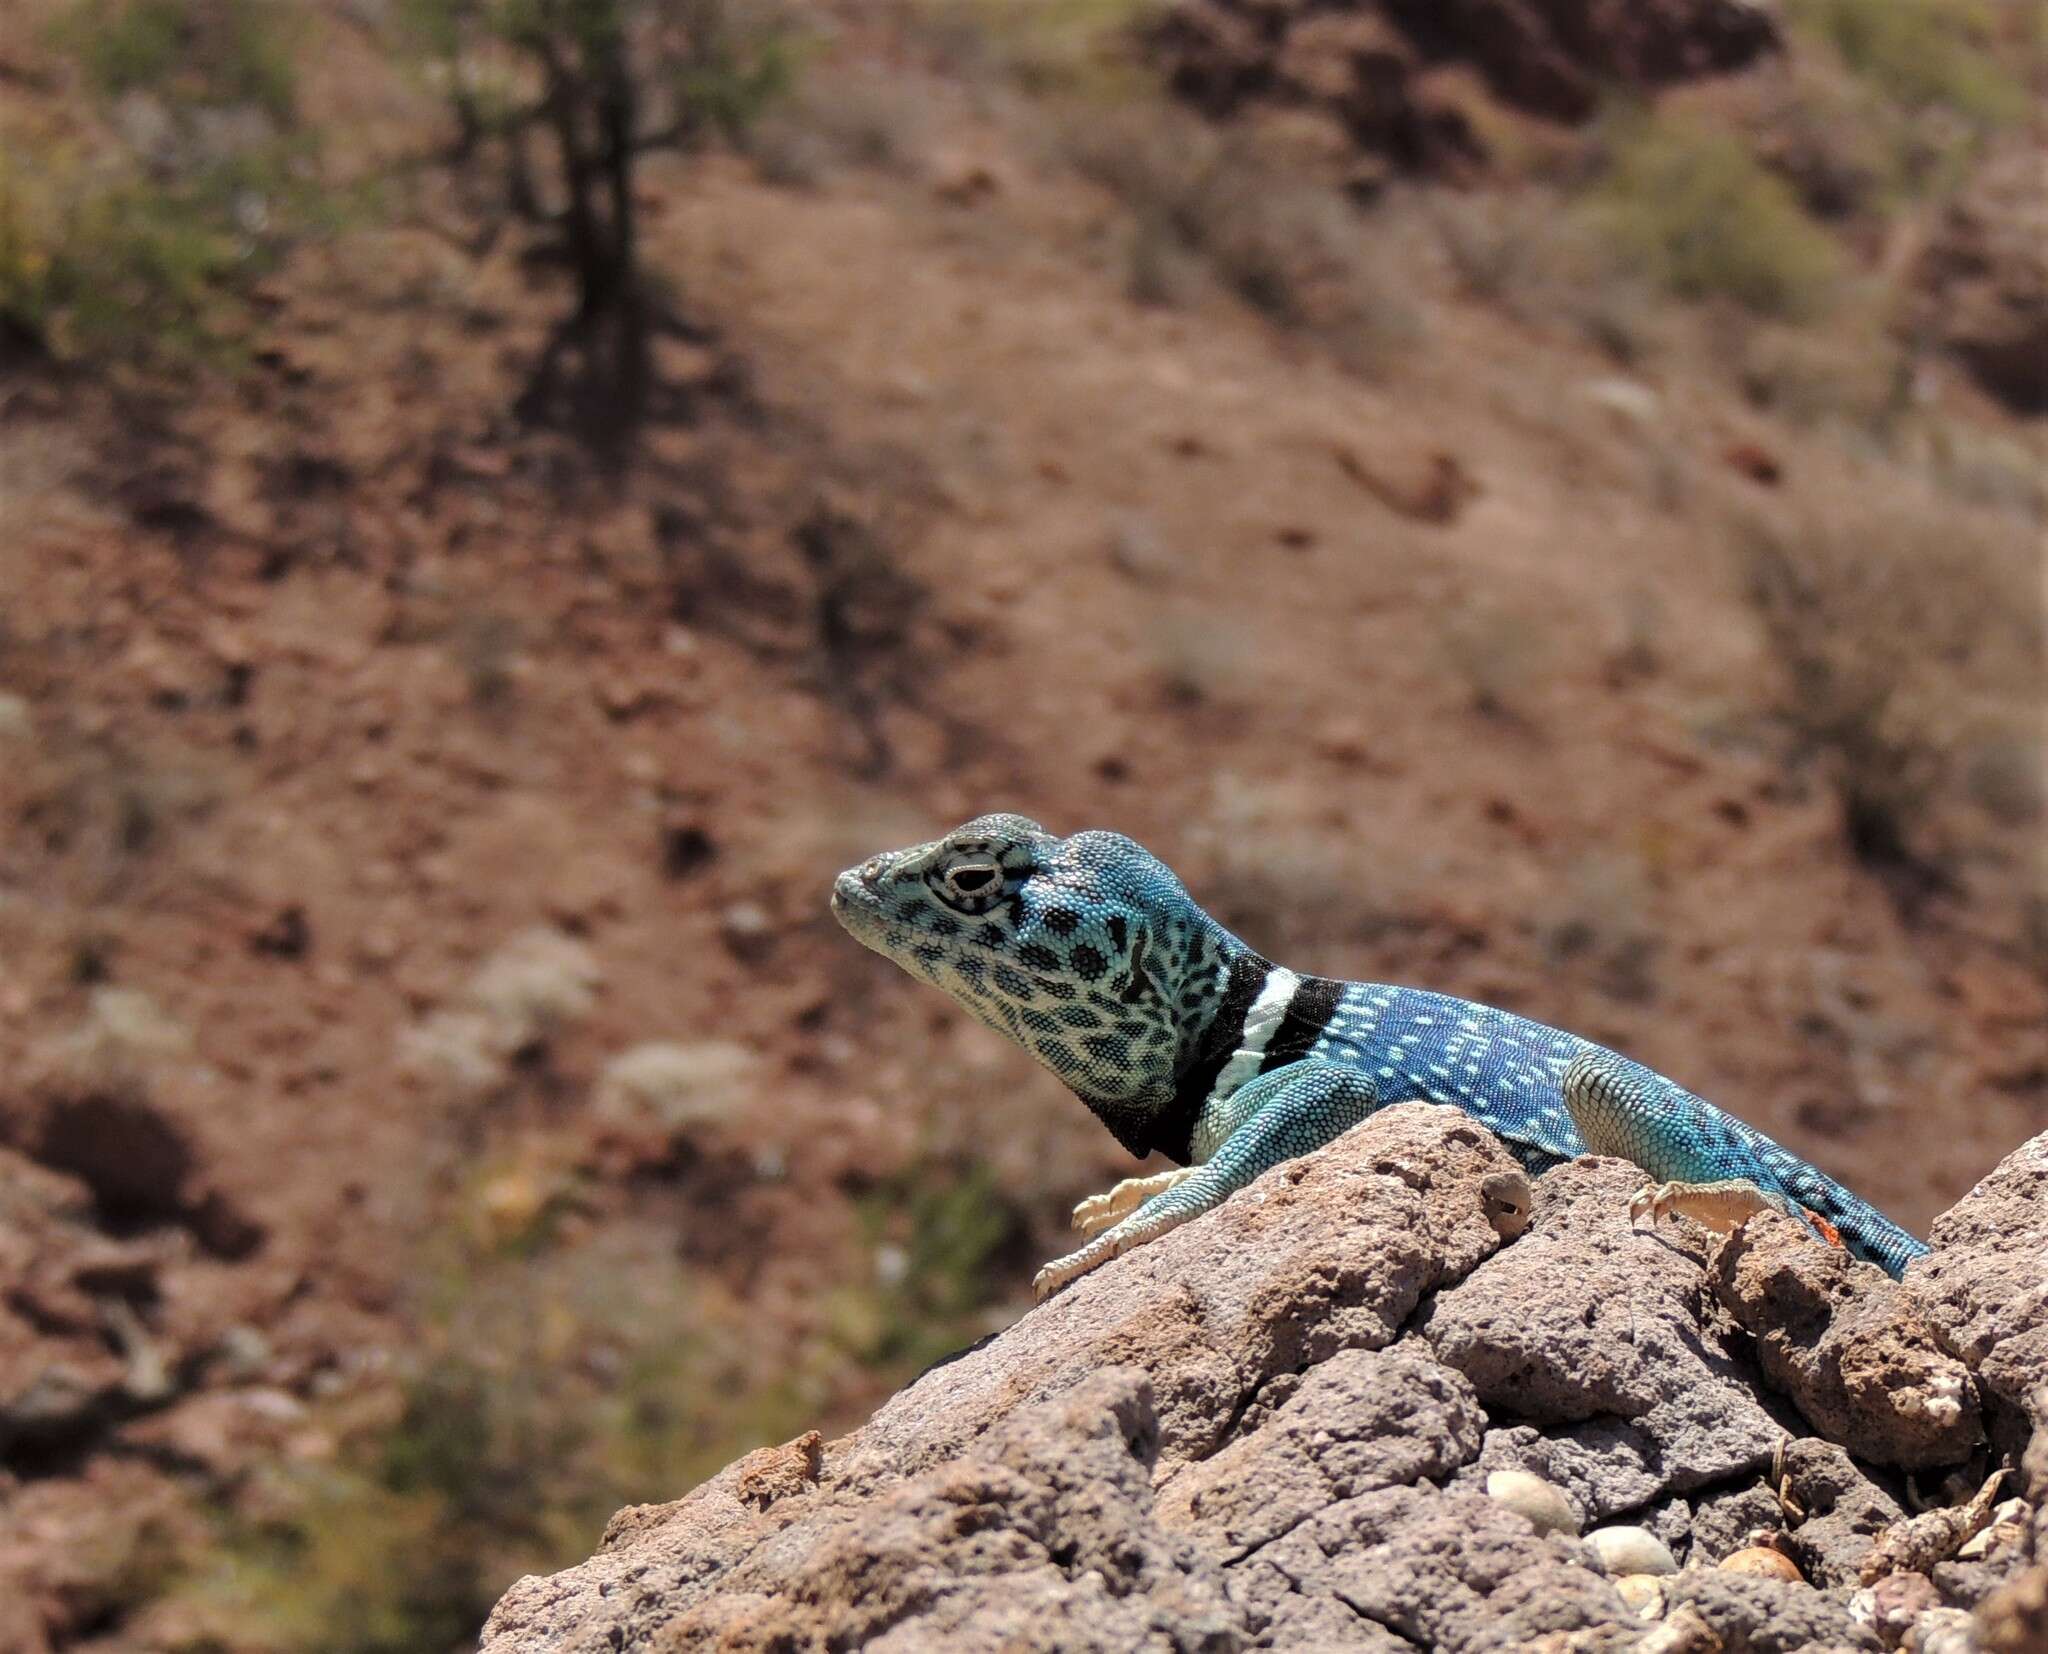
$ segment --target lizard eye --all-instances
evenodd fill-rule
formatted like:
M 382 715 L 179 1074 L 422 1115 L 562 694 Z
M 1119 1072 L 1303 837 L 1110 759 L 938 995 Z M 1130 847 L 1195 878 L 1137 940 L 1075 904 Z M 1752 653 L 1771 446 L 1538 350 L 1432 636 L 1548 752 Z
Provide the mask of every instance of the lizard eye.
M 1004 877 L 1000 866 L 992 860 L 968 858 L 943 869 L 939 881 L 939 894 L 952 905 L 967 911 L 980 911 L 991 905 L 1001 892 Z

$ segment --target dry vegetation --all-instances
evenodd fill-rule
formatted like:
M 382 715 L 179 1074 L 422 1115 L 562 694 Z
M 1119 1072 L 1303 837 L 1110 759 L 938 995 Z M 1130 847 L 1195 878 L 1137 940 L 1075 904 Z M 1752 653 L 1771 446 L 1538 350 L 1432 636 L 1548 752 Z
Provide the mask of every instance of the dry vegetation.
M 613 1505 L 672 1496 L 740 1450 L 838 1421 L 1009 1314 L 1064 1204 L 1116 1161 L 1014 1058 L 844 948 L 817 912 L 820 872 L 994 801 L 1165 838 L 1224 921 L 1305 967 L 1423 979 L 1664 1050 L 1748 1094 L 1782 1135 L 1851 1118 L 1852 1068 L 1937 1077 L 1969 1118 L 1921 1171 L 1866 1152 L 1878 1196 L 1933 1211 L 2008 1126 L 2041 1116 L 2043 1069 L 2024 1016 L 2048 974 L 2042 823 L 2041 448 L 1904 327 L 1907 244 L 2025 104 L 2007 8 L 1792 0 L 1793 67 L 1763 95 L 1711 87 L 1613 106 L 1462 189 L 1306 165 L 1297 129 L 1204 121 L 1160 92 L 1130 44 L 1146 7 L 1100 0 L 836 7 L 809 31 L 767 6 L 627 7 L 667 53 L 631 58 L 651 160 L 589 149 L 625 40 L 544 2 L 282 9 L 241 0 L 80 0 L 1 47 L 0 251 L 0 470 L 48 539 L 0 566 L 33 600 L 0 627 L 2 798 L 18 838 L 0 905 L 41 977 L 0 978 L 11 1055 L 38 1048 L 64 1095 L 104 1093 L 228 1163 L 273 1227 L 235 1321 L 194 1344 L 207 1393 L 261 1398 L 229 1448 L 199 1431 L 140 1453 L 200 1467 L 82 1563 L 52 1645 L 212 1654 L 413 1654 L 462 1646 L 509 1575 L 582 1555 Z M 645 323 L 644 442 L 598 469 L 580 443 L 607 352 Z M 1798 1033 L 1729 1051 L 1709 1031 L 1775 1019 Z M 552 73 L 570 134 L 536 112 Z M 605 159 L 639 216 L 584 172 Z M 141 1016 L 137 980 L 179 1013 Z
M 2037 586 L 2042 571 L 2024 541 L 1931 492 L 1887 491 L 1878 503 L 1847 489 L 1830 503 L 1807 501 L 1789 522 L 1739 521 L 1735 535 L 1750 590 L 1783 677 L 1778 712 L 1791 734 L 1793 763 L 1818 762 L 1841 798 L 1845 828 L 1855 853 L 1865 861 L 1924 883 L 1949 878 L 1972 835 L 1949 806 L 1971 794 L 2005 822 L 2031 829 L 2042 811 L 2038 739 L 2044 641 Z

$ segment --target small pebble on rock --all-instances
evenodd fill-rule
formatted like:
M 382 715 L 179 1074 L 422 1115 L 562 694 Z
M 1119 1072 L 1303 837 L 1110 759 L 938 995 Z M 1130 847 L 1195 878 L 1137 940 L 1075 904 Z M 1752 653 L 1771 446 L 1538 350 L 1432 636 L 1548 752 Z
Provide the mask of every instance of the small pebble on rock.
M 1753 1575 L 1802 1583 L 1804 1577 L 1795 1563 L 1780 1551 L 1765 1547 L 1749 1547 L 1733 1552 L 1718 1564 L 1720 1571 Z
M 1554 1485 L 1531 1473 L 1507 1470 L 1490 1473 L 1486 1483 L 1486 1494 L 1523 1516 L 1540 1533 L 1556 1532 L 1576 1537 L 1580 1530 L 1580 1522 L 1571 1504 Z
M 1595 1552 L 1605 1570 L 1612 1576 L 1637 1575 L 1668 1576 L 1678 1571 L 1676 1560 L 1667 1546 L 1653 1534 L 1638 1526 L 1616 1526 L 1596 1530 L 1585 1536 L 1586 1542 Z

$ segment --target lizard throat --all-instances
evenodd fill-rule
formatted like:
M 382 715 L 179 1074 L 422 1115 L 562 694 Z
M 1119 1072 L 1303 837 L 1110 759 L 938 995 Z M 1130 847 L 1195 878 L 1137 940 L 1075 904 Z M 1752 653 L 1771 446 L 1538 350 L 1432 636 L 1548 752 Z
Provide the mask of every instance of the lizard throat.
M 1172 1096 L 1150 1121 L 1144 1152 L 1157 1151 L 1181 1164 L 1188 1164 L 1196 1122 L 1245 1039 L 1247 1020 L 1276 975 L 1294 983 L 1299 979 L 1246 948 L 1231 954 L 1222 998 L 1196 1045 L 1191 1060 L 1178 1076 Z

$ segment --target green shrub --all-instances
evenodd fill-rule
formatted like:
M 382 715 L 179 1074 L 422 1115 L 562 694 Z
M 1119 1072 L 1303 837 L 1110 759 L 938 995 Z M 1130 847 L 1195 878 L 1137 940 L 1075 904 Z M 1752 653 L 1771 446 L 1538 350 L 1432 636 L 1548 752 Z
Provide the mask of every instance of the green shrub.
M 611 1512 L 626 1503 L 677 1497 L 743 1451 L 792 1437 L 818 1413 L 827 1365 L 791 1372 L 770 1362 L 749 1311 L 677 1270 L 665 1235 L 511 1251 L 456 1222 L 430 1250 L 444 1262 L 423 1270 L 422 1322 L 397 1394 L 358 1392 L 320 1419 L 340 1440 L 332 1460 L 268 1468 L 261 1495 L 218 1519 L 219 1543 L 189 1562 L 178 1596 L 205 1638 L 192 1647 L 283 1654 L 448 1654 L 472 1647 L 489 1606 L 519 1574 L 564 1566 L 589 1553 Z
M 311 136 L 292 132 L 294 12 L 262 0 L 82 0 L 52 31 L 104 98 L 147 92 L 162 116 L 133 151 L 115 142 L 65 147 L 34 131 L 0 126 L 0 321 L 61 357 L 158 366 L 232 353 L 250 282 L 270 268 L 292 240 L 347 217 L 356 199 L 322 193 Z
M 860 1202 L 862 1224 L 877 1255 L 876 1285 L 843 1293 L 837 1306 L 840 1338 L 863 1365 L 909 1375 L 967 1344 L 981 1328 L 975 1322 L 992 1297 L 991 1272 L 999 1253 L 1020 1243 L 1025 1225 L 991 1168 L 977 1162 L 958 1169 L 927 1166 L 886 1182 Z
M 1385 232 L 1335 188 L 1304 181 L 1246 140 L 1219 137 L 1205 122 L 1170 105 L 1142 100 L 1099 112 L 1078 105 L 1065 141 L 1076 168 L 1118 196 L 1133 218 L 1132 259 L 1126 286 L 1142 303 L 1169 302 L 1178 287 L 1166 273 L 1181 253 L 1199 262 L 1236 298 L 1278 325 L 1314 336 L 1348 366 L 1367 375 L 1378 372 L 1422 334 L 1421 315 L 1389 261 Z
M 131 177 L 96 185 L 54 180 L 47 172 L 35 182 L 19 157 L 0 149 L 0 314 L 65 357 L 141 351 L 182 354 L 206 341 L 219 294 L 243 265 L 243 251 L 224 225 L 185 199 Z
M 263 0 L 82 0 L 57 28 L 58 39 L 74 53 L 97 89 L 110 97 L 137 90 L 156 92 L 175 101 L 211 106 L 253 105 L 280 121 L 291 119 L 295 98 L 295 76 L 291 54 L 291 9 Z
M 1841 274 L 1840 251 L 1828 234 L 1806 216 L 1790 186 L 1760 166 L 1735 134 L 1678 118 L 1657 117 L 1623 126 L 1613 150 L 1611 169 L 1595 194 L 1593 214 L 1622 259 L 1683 298 L 1728 298 L 1760 314 L 1787 319 L 1807 318 L 1821 309 Z
M 1940 109 L 1981 126 L 2002 126 L 2025 116 L 2028 94 L 2019 79 L 2005 70 L 1994 48 L 1999 26 L 1995 8 L 1981 0 L 1788 0 L 1787 13 L 1794 26 L 1830 42 L 1846 64 L 1889 98 L 1908 109 Z
M 1151 78 L 1131 43 L 1168 0 L 915 0 L 903 10 L 903 26 L 945 73 L 965 79 L 1008 80 L 1030 93 L 1074 96 L 1102 106 L 1125 99 L 1148 87 Z
M 90 167 L 71 156 L 44 150 L 33 159 L 0 140 L 0 317 L 61 357 L 157 364 L 233 356 L 243 322 L 242 301 L 251 282 L 273 267 L 292 236 L 338 219 L 345 206 L 297 171 L 297 146 L 279 146 L 159 179 L 127 166 Z

